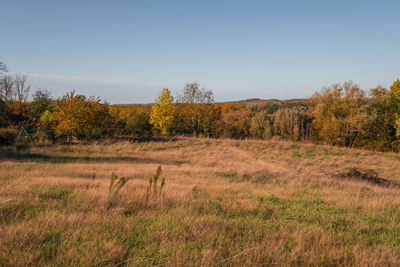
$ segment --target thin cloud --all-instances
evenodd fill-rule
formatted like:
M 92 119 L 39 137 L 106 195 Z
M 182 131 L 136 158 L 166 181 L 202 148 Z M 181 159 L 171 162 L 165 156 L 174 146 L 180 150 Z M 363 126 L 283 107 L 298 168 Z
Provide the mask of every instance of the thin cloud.
M 89 95 L 99 96 L 106 101 L 113 103 L 148 103 L 153 102 L 155 98 L 163 87 L 167 87 L 175 91 L 183 87 L 183 83 L 172 81 L 155 81 L 128 79 L 105 77 L 81 76 L 70 76 L 49 74 L 27 73 L 29 81 L 34 87 L 47 89 L 56 97 L 64 95 L 67 90 L 76 89 L 78 93 Z
M 47 80 L 57 81 L 64 82 L 81 82 L 100 83 L 105 84 L 103 83 L 114 84 L 126 85 L 141 86 L 159 86 L 163 84 L 167 83 L 171 84 L 171 82 L 163 81 L 151 81 L 141 80 L 127 79 L 107 77 L 82 76 L 69 76 L 49 74 L 45 74 L 29 73 L 28 76 L 34 79 Z M 180 84 L 181 83 L 173 82 L 172 83 Z

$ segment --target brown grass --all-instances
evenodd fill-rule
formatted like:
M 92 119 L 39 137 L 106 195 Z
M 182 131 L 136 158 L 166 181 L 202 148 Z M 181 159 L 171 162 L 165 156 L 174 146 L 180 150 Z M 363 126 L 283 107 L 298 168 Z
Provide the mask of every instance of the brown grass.
M 166 142 L 132 143 L 118 142 L 34 147 L 28 152 L 0 151 L 0 265 L 66 265 L 102 266 L 124 265 L 137 266 L 152 265 L 175 266 L 300 265 L 398 265 L 400 258 L 400 189 L 395 185 L 400 184 L 400 155 L 317 145 L 307 143 L 218 140 L 184 138 L 176 141 Z M 146 193 L 149 181 L 158 165 L 162 165 L 162 174 L 166 179 L 162 205 L 146 206 Z M 130 179 L 118 194 L 113 207 L 107 205 L 111 173 Z M 368 173 L 386 181 L 384 185 L 366 180 L 342 176 L 354 170 L 362 174 Z

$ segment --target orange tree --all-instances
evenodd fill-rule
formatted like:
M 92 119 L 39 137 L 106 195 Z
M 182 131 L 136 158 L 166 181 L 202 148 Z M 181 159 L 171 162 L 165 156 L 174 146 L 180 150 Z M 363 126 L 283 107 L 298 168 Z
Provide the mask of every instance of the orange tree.
M 71 91 L 63 97 L 59 99 L 55 110 L 50 119 L 54 122 L 54 130 L 57 137 L 65 138 L 69 141 L 71 137 L 76 138 L 91 138 L 100 136 L 107 129 L 111 122 L 111 117 L 108 111 L 108 106 L 106 103 L 102 104 L 99 99 L 92 97 L 87 98 L 83 95 L 76 95 L 74 91 Z

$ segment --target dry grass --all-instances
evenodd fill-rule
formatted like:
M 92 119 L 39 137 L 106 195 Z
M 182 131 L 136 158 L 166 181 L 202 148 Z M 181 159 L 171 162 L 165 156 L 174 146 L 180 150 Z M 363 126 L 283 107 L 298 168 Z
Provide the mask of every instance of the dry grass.
M 33 147 L 29 152 L 0 151 L 0 265 L 63 265 L 102 266 L 117 265 L 146 266 L 150 265 L 173 266 L 300 265 L 398 265 L 400 258 L 400 183 L 400 155 L 299 143 L 193 139 L 182 139 L 177 141 L 141 143 L 105 143 L 81 145 Z M 156 205 L 146 205 L 146 194 L 149 182 L 158 165 L 162 165 L 162 174 L 166 179 L 162 201 Z M 111 173 L 130 179 L 119 192 L 111 207 L 107 204 Z M 375 183 L 367 174 L 385 183 Z

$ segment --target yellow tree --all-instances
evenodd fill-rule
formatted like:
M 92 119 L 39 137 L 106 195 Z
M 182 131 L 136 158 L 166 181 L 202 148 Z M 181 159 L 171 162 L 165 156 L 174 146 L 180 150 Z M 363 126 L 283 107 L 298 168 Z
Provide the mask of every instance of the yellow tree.
M 169 134 L 173 121 L 174 117 L 173 115 L 174 113 L 173 98 L 169 89 L 163 88 L 159 96 L 156 100 L 152 107 L 151 115 L 150 119 L 150 123 L 164 135 Z
M 309 106 L 312 113 L 315 118 L 313 122 L 315 133 L 318 138 L 330 144 L 337 145 L 353 146 L 360 142 L 364 135 L 368 117 L 363 111 L 364 107 L 366 103 L 365 94 L 359 87 L 351 82 L 345 82 L 343 85 L 335 84 L 328 88 L 324 88 L 322 92 L 314 94 L 309 101 Z
M 396 96 L 399 97 L 400 97 L 400 80 L 398 79 L 395 81 L 394 81 L 390 88 L 391 93 Z

